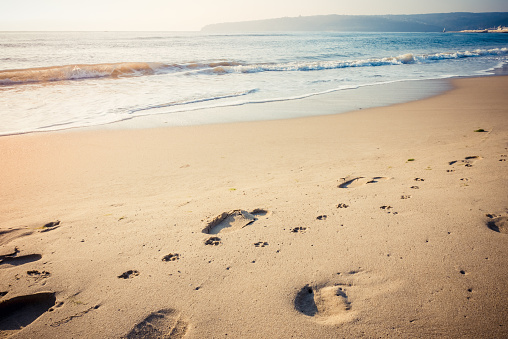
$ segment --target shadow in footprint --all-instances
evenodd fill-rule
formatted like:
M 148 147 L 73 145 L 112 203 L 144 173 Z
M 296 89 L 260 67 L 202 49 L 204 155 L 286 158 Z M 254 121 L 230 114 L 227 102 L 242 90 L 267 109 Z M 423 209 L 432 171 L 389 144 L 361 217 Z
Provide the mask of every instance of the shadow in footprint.
M 36 261 L 40 260 L 43 257 L 39 254 L 29 254 L 31 255 L 15 256 L 0 256 L 0 265 L 4 265 L 17 266 Z
M 152 339 L 158 338 L 173 339 L 183 338 L 187 332 L 189 326 L 187 321 L 183 320 L 179 312 L 172 309 L 163 309 L 152 313 L 142 321 L 135 326 L 124 338 L 129 339 L 135 339 L 139 338 Z
M 466 167 L 472 167 L 475 162 L 482 159 L 482 157 L 478 156 L 468 156 L 461 160 L 457 160 L 451 161 L 450 160 L 449 165 L 463 165 Z
M 331 324 L 345 322 L 353 319 L 354 313 L 350 312 L 351 308 L 351 304 L 345 291 L 341 285 L 317 287 L 313 287 L 306 285 L 296 295 L 294 303 L 296 310 L 307 316 L 311 317 L 318 322 Z
M 486 216 L 490 219 L 487 223 L 487 226 L 492 230 L 501 233 L 508 234 L 508 217 L 506 216 L 501 216 L 493 214 L 487 214 Z
M 221 232 L 228 232 L 238 230 L 250 225 L 256 221 L 260 217 L 268 215 L 268 211 L 261 209 L 256 209 L 251 212 L 248 212 L 244 210 L 234 210 L 227 212 L 225 212 L 217 216 L 208 223 L 202 232 L 206 234 L 217 234 Z
M 7 334 L 10 332 L 20 330 L 33 322 L 52 307 L 55 305 L 56 301 L 55 293 L 49 292 L 42 292 L 29 295 L 20 296 L 4 301 L 0 303 L 0 334 Z
M 371 178 L 363 177 L 344 177 L 346 178 L 341 178 L 340 181 L 341 183 L 337 186 L 340 188 L 352 188 L 362 186 L 368 184 L 378 183 L 379 182 L 384 181 L 390 179 L 387 177 L 369 177 Z
M 136 270 L 130 270 L 128 271 L 127 271 L 118 276 L 118 278 L 124 279 L 128 279 L 132 278 L 136 276 L 139 276 L 139 272 Z

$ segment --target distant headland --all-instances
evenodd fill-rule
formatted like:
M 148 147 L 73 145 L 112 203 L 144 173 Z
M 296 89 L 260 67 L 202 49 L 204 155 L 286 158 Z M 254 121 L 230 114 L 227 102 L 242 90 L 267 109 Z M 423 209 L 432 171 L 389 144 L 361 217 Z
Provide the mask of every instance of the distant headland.
M 299 31 L 328 31 L 351 32 L 458 32 L 504 33 L 508 31 L 508 12 L 470 13 L 467 12 L 416 14 L 410 15 L 329 15 L 288 17 L 240 22 L 218 23 L 202 27 L 202 32 L 223 33 L 264 32 Z

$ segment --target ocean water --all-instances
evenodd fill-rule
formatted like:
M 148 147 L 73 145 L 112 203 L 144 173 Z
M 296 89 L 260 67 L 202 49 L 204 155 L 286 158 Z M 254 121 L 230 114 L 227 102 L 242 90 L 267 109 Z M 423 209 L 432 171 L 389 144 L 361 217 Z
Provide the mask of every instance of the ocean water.
M 493 69 L 502 67 L 508 60 L 508 34 L 422 33 L 347 33 L 325 32 L 275 34 L 244 34 L 230 35 L 172 32 L 0 32 L 0 135 L 101 125 L 124 120 L 135 122 L 135 117 L 178 113 L 185 121 L 185 116 L 204 108 L 254 104 L 264 102 L 294 100 L 336 91 L 350 91 L 367 86 L 377 86 L 389 83 L 413 83 L 418 80 L 441 79 L 462 76 L 488 75 Z M 401 89 L 390 94 L 394 102 L 405 100 Z M 417 95 L 424 97 L 435 93 L 423 90 Z M 249 120 L 257 120 L 254 109 Z M 275 110 L 269 118 L 279 119 Z M 228 122 L 222 116 L 216 122 Z M 214 121 L 214 117 L 207 117 L 206 122 Z M 201 123 L 194 118 L 192 123 Z

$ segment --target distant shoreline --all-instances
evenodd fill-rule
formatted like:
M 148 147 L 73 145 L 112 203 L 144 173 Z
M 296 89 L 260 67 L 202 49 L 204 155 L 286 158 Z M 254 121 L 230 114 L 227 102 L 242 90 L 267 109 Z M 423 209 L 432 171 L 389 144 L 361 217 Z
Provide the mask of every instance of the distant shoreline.
M 487 29 L 469 30 L 463 30 L 455 32 L 452 33 L 508 33 L 508 28 L 505 27 L 501 29 Z

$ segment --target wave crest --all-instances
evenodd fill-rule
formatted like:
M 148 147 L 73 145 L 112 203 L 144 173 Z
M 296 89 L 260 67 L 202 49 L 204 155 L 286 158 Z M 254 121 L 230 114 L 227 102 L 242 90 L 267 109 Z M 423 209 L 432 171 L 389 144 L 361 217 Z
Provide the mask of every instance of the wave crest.
M 142 62 L 130 62 L 95 64 L 82 64 L 13 70 L 0 70 L 0 85 L 9 85 L 95 78 L 117 78 L 157 74 L 165 74 L 176 73 L 221 75 L 233 73 L 243 73 L 309 71 L 327 70 L 354 67 L 368 67 L 427 63 L 445 60 L 475 57 L 504 56 L 508 55 L 508 48 L 497 48 L 495 49 L 478 49 L 471 51 L 459 51 L 453 52 L 416 55 L 412 53 L 408 53 L 393 57 L 352 60 L 298 61 L 283 63 L 259 63 L 251 64 L 228 60 L 223 60 L 207 62 L 193 62 L 169 64 Z

